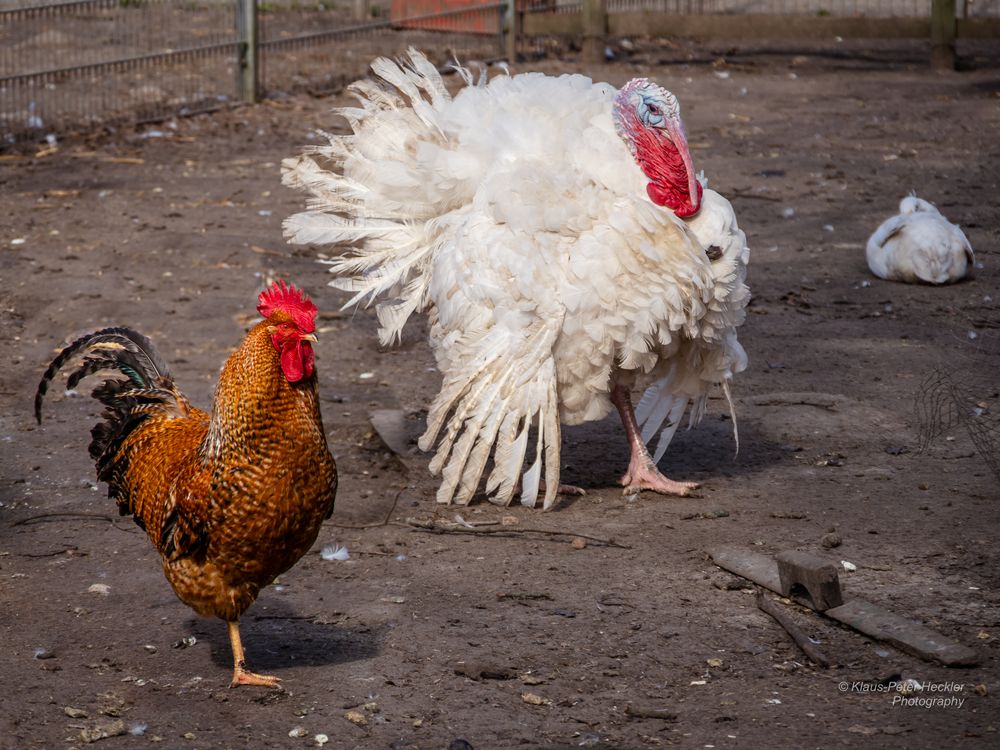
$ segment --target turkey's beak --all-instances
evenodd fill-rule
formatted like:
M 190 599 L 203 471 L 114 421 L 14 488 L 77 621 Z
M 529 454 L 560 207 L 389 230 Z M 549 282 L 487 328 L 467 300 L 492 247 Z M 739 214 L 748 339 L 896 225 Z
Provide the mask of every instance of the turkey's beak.
M 314 343 L 318 342 L 317 337 L 313 334 L 305 334 L 300 336 L 300 340 Z
M 700 191 L 685 134 L 679 122 L 670 124 L 665 129 L 681 158 L 684 165 L 688 182 L 690 201 L 695 213 L 700 209 Z

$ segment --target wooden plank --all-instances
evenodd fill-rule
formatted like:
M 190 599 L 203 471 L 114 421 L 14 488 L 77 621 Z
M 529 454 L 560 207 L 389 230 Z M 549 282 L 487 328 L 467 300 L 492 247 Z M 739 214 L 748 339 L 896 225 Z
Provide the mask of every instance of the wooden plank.
M 718 546 L 707 551 L 717 565 L 776 593 L 781 593 L 781 588 L 777 564 L 774 559 L 763 554 L 728 546 Z
M 891 612 L 865 600 L 845 596 L 845 603 L 838 607 L 826 610 L 823 614 L 856 630 L 921 658 L 950 666 L 971 666 L 979 663 L 979 656 L 973 649 L 951 640 L 919 623 Z M 707 550 L 716 565 L 780 594 L 781 586 L 777 562 L 766 555 L 730 546 L 720 546 Z M 812 602 L 802 597 L 791 597 L 795 602 L 814 609 Z
M 886 642 L 908 653 L 949 666 L 973 666 L 979 663 L 978 654 L 971 648 L 953 641 L 917 622 L 900 616 L 865 600 L 852 598 L 839 607 L 827 610 L 824 614 L 865 634 Z

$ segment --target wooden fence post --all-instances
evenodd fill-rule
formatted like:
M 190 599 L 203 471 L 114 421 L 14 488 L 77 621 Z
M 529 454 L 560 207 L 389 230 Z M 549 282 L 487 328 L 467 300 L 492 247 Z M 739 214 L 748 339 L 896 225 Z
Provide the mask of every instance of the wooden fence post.
M 956 35 L 956 0 L 932 0 L 931 7 L 931 64 L 935 69 L 944 70 L 951 70 L 955 69 L 956 51 L 955 45 Z
M 504 39 L 504 48 L 502 51 L 508 63 L 512 64 L 516 62 L 517 58 L 517 48 L 518 36 L 520 32 L 519 15 L 517 8 L 517 0 L 506 0 L 506 6 L 501 20 L 502 32 Z
M 602 62 L 604 57 L 605 36 L 607 32 L 607 17 L 605 0 L 584 0 L 582 13 L 583 31 L 582 59 L 587 62 Z
M 259 56 L 258 31 L 257 0 L 236 0 L 236 17 L 238 45 L 238 86 L 240 99 L 245 102 L 252 103 L 257 101 L 259 92 Z

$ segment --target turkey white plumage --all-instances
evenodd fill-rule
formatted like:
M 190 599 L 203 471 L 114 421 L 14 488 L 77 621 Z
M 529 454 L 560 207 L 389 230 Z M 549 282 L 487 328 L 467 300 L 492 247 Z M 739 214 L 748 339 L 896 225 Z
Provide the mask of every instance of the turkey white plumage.
M 467 84 L 452 98 L 433 64 L 413 49 L 406 65 L 379 58 L 371 66 L 379 81 L 364 80 L 351 85 L 361 107 L 339 109 L 353 130 L 282 164 L 284 183 L 311 193 L 307 211 L 287 218 L 284 232 L 291 243 L 335 246 L 342 253 L 330 263 L 338 278 L 330 284 L 355 293 L 348 306 L 387 297 L 376 305 L 383 345 L 396 340 L 412 312 L 429 313 L 431 345 L 444 381 L 430 409 L 420 448 L 437 450 L 429 468 L 442 476 L 438 502 L 468 504 L 487 473 L 486 490 L 492 501 L 507 505 L 521 484 L 521 502 L 534 507 L 544 479 L 543 508 L 552 506 L 560 483 L 560 426 L 600 419 L 617 405 L 632 443 L 632 460 L 623 482 L 628 487 L 686 494 L 693 485 L 668 481 L 655 467 L 687 410 L 692 425 L 703 416 L 710 388 L 721 383 L 728 398 L 728 381 L 747 364 L 736 335 L 750 295 L 744 282 L 748 251 L 729 202 L 696 179 L 674 96 L 642 78 L 619 90 L 580 75 L 507 74 L 474 84 L 467 70 L 458 69 Z M 635 417 L 627 394 L 631 388 L 646 388 Z M 654 459 L 642 443 L 661 434 Z
M 887 280 L 915 283 L 942 284 L 959 281 L 971 272 L 974 264 L 973 250 L 966 236 L 958 226 L 949 222 L 934 205 L 911 194 L 900 201 L 899 214 L 884 221 L 868 240 L 866 254 L 869 267 L 873 274 Z

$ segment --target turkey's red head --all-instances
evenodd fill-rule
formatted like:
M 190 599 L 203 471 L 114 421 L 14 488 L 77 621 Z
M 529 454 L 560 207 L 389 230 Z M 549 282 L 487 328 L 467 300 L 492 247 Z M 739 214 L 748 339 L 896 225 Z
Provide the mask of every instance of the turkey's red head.
M 673 94 L 642 77 L 628 82 L 615 97 L 613 115 L 616 131 L 625 142 L 642 170 L 650 180 L 646 190 L 652 202 L 671 209 L 681 218 L 695 215 L 700 209 L 702 188 L 695 175 L 679 112 L 679 105 Z
M 317 309 L 313 302 L 303 292 L 292 285 L 287 285 L 283 280 L 274 283 L 260 294 L 256 311 L 267 321 L 272 343 L 279 353 L 281 368 L 287 380 L 293 384 L 314 374 L 314 354 L 311 343 L 317 341 L 314 334 Z

